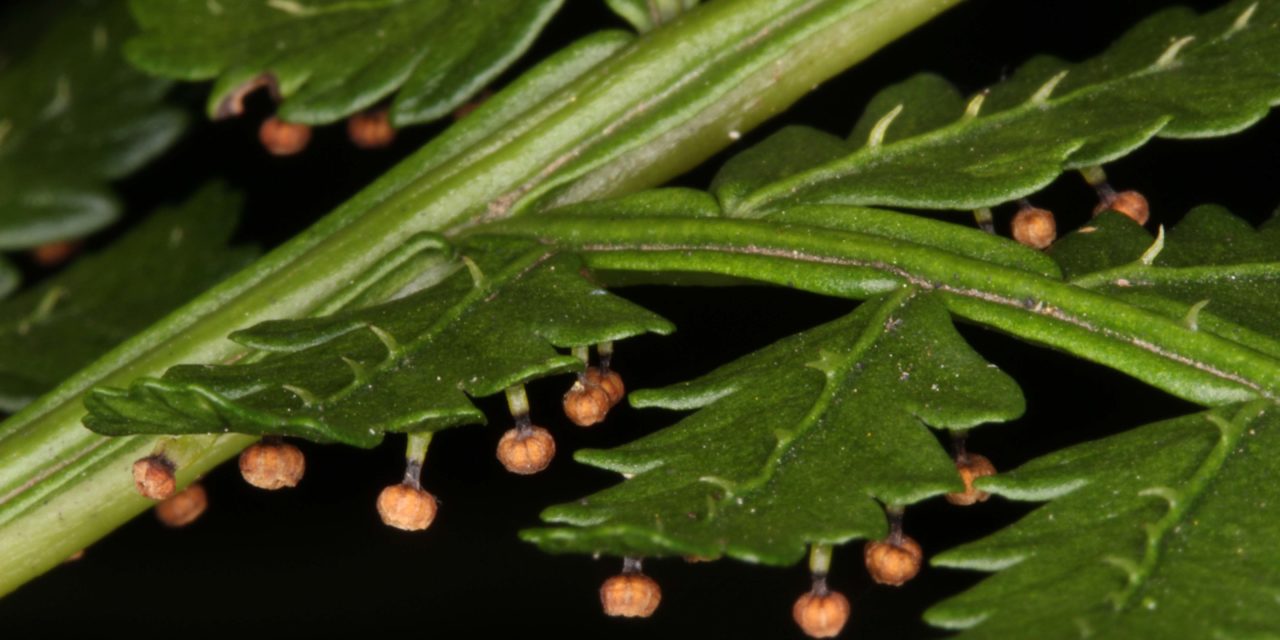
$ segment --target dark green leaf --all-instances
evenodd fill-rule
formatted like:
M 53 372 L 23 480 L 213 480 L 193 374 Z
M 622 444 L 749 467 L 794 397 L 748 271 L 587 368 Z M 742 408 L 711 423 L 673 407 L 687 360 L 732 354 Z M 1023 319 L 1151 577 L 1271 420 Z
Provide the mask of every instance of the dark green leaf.
M 1215 205 L 1195 208 L 1157 244 L 1148 248 L 1145 262 L 1137 251 L 1142 241 L 1135 237 L 1123 251 L 1115 251 L 1117 244 L 1093 246 L 1094 256 L 1109 255 L 1121 264 L 1097 264 L 1107 268 L 1073 279 L 1074 284 L 1112 295 L 1127 302 L 1182 319 L 1191 327 L 1225 336 L 1273 356 L 1280 355 L 1280 236 L 1277 227 L 1256 231 L 1248 223 Z M 1112 214 L 1101 222 L 1111 223 L 1115 237 L 1148 235 L 1121 216 Z M 1076 251 L 1074 261 L 1086 253 Z M 1102 229 L 1088 236 L 1101 235 Z
M 241 93 L 266 79 L 284 99 L 278 115 L 287 121 L 314 124 L 330 123 L 372 106 L 396 92 L 390 108 L 391 121 L 399 126 L 441 118 L 481 89 L 525 51 L 563 1 L 559 0 L 491 0 L 463 3 L 439 0 L 347 2 L 340 0 L 133 0 L 132 7 L 144 31 L 125 49 L 131 62 L 152 73 L 185 80 L 216 80 L 207 108 L 213 118 L 238 114 Z
M 955 331 L 943 306 L 928 294 L 908 289 L 867 302 L 851 315 L 781 341 L 685 384 L 632 394 L 633 405 L 699 410 L 678 424 L 612 451 L 579 451 L 578 461 L 635 476 L 599 494 L 548 509 L 543 518 L 575 526 L 528 531 L 523 535 L 548 550 L 647 556 L 680 555 L 724 556 L 779 565 L 797 561 L 809 543 L 835 543 L 886 535 L 885 519 L 880 503 L 905 505 L 961 488 L 952 460 L 927 428 L 966 429 L 988 422 L 1014 419 L 1023 412 L 1023 397 L 1014 382 L 971 350 Z
M 83 257 L 62 272 L 0 305 L 0 411 L 12 412 L 54 386 L 102 354 L 231 273 L 247 264 L 256 252 L 248 249 L 228 249 L 227 242 L 237 221 L 240 198 L 219 185 L 208 186 L 180 207 L 160 210 L 104 251 Z
M 1164 248 L 1155 261 L 1157 265 L 1171 267 L 1185 267 L 1207 265 L 1231 265 L 1253 263 L 1280 262 L 1280 228 L 1272 224 L 1257 231 L 1246 221 L 1220 206 L 1207 205 L 1193 208 L 1167 235 Z
M 557 214 L 593 216 L 599 217 L 620 216 L 650 216 L 679 218 L 698 217 L 719 217 L 721 212 L 719 204 L 714 197 L 703 191 L 685 188 L 672 187 L 653 189 L 610 199 L 568 206 L 555 210 Z
M 810 127 L 793 125 L 785 127 L 758 144 L 736 154 L 725 163 L 711 183 L 710 191 L 715 194 L 725 211 L 733 211 L 744 198 L 766 185 L 848 155 L 855 149 L 839 138 Z
M 883 132 L 882 143 L 887 143 L 924 134 L 952 123 L 961 117 L 965 108 L 965 101 L 957 89 L 942 77 L 931 73 L 920 73 L 903 82 L 880 91 L 869 103 L 847 139 L 854 149 L 865 145 L 877 123 L 901 105 L 901 110 L 893 117 L 891 126 Z
M 387 431 L 432 431 L 463 424 L 484 423 L 484 416 L 467 398 L 487 396 L 538 377 L 582 369 L 582 361 L 554 349 L 620 339 L 649 331 L 663 333 L 673 330 L 668 322 L 599 288 L 586 277 L 579 259 L 524 240 L 494 238 L 464 249 L 458 261 L 438 242 L 438 265 L 428 272 L 427 288 L 380 305 L 319 318 L 269 322 L 231 336 L 244 345 L 276 353 L 251 364 L 224 366 L 180 366 L 169 370 L 162 379 L 142 379 L 126 390 L 97 390 L 88 399 L 87 427 L 104 434 L 237 432 L 286 435 L 365 446 L 375 446 Z
M 1065 170 L 1100 164 L 1125 155 L 1156 136 L 1181 138 L 1217 136 L 1236 132 L 1261 119 L 1280 98 L 1280 5 L 1239 0 L 1199 18 L 1184 8 L 1170 9 L 1140 24 L 1102 55 L 1078 65 L 1040 57 L 1026 64 L 1008 81 L 974 97 L 963 111 L 956 108 L 955 95 L 933 76 L 920 76 L 890 89 L 876 99 L 855 130 L 861 149 L 738 197 L 732 215 L 754 216 L 799 202 L 967 209 L 996 205 L 1038 191 Z
M 1280 547 L 1274 543 L 1280 532 L 1280 483 L 1280 420 L 1273 404 L 1257 401 L 1154 424 L 1051 454 L 1015 471 L 979 481 L 979 487 L 1014 499 L 1051 501 L 1003 531 L 934 557 L 934 565 L 999 572 L 974 588 L 929 610 L 925 619 L 939 626 L 969 629 L 961 638 L 1016 638 L 1033 630 L 1036 638 L 1273 638 L 1280 618 Z
M 0 75 L 0 250 L 19 249 L 55 241 L 81 237 L 113 221 L 119 206 L 104 183 L 128 174 L 166 149 L 176 138 L 186 122 L 182 112 L 165 107 L 161 101 L 170 83 L 135 72 L 120 56 L 120 44 L 135 31 L 124 2 L 75 0 L 42 7 L 42 3 L 20 3 L 0 17 L 7 27 L 0 39 L 0 57 L 14 57 Z M 9 38 L 18 29 L 41 29 L 39 37 Z M 40 10 L 52 14 L 28 23 Z M 10 49 L 25 42 L 31 46 L 21 49 Z
M 1061 267 L 1065 276 L 1073 278 L 1136 262 L 1152 244 L 1155 238 L 1144 228 L 1126 216 L 1115 212 L 1104 212 L 1088 224 L 1060 238 L 1048 249 L 1048 253 Z

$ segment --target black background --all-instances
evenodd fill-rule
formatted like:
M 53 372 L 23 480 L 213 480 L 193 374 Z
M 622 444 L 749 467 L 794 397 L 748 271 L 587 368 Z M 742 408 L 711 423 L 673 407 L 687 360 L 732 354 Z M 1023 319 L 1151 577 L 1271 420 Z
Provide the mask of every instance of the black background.
M 554 378 L 530 385 L 534 420 L 553 429 L 560 449 L 555 465 L 535 477 L 505 474 L 492 451 L 509 418 L 500 402 L 481 400 L 493 424 L 443 431 L 432 444 L 423 483 L 442 503 L 437 520 L 428 532 L 408 534 L 382 526 L 372 506 L 378 490 L 402 474 L 402 438 L 371 451 L 301 444 L 308 456 L 307 478 L 294 490 L 271 493 L 249 488 L 229 464 L 205 478 L 212 506 L 198 522 L 183 530 L 167 530 L 145 514 L 88 549 L 84 559 L 51 571 L 0 601 L 0 636 L 20 638 L 132 630 L 161 637 L 234 633 L 323 636 L 392 631 L 487 635 L 545 632 L 565 637 L 800 637 L 790 618 L 790 604 L 808 585 L 804 567 L 770 568 L 729 561 L 692 565 L 676 560 L 647 562 L 646 569 L 665 589 L 662 605 L 651 620 L 611 620 L 601 614 L 595 589 L 620 567 L 617 560 L 546 555 L 516 539 L 516 530 L 536 525 L 543 506 L 577 498 L 618 481 L 618 476 L 571 462 L 576 448 L 615 446 L 675 422 L 677 413 L 619 407 L 605 424 L 588 430 L 571 426 L 557 408 L 569 378 Z M 973 0 L 902 39 L 807 97 L 780 120 L 763 127 L 679 183 L 703 187 L 723 158 L 789 121 L 844 134 L 876 89 L 925 69 L 943 74 L 969 93 L 994 82 L 1035 52 L 1078 60 L 1095 54 L 1133 22 L 1167 2 Z M 348 145 L 343 126 L 321 129 L 302 157 L 271 159 L 256 144 L 256 128 L 271 106 L 259 95 L 244 118 L 216 124 L 200 121 L 177 148 L 119 186 L 134 213 L 184 198 L 211 175 L 221 177 L 248 194 L 241 240 L 271 247 L 317 219 L 439 131 L 439 125 L 409 129 L 387 151 L 361 152 Z M 1020 381 L 1028 398 L 1028 413 L 1017 422 L 978 429 L 970 445 L 1005 469 L 1060 447 L 1194 409 L 1105 369 L 973 327 L 960 327 L 977 349 Z M 761 287 L 679 290 L 639 286 L 620 293 L 668 317 L 680 328 L 671 338 L 640 338 L 620 344 L 616 364 L 632 389 L 678 382 L 784 336 L 848 312 L 856 303 Z M 1272 117 L 1244 136 L 1210 141 L 1158 141 L 1107 169 L 1116 188 L 1140 188 L 1151 201 L 1155 222 L 1171 224 L 1196 203 L 1217 202 L 1257 222 L 1275 208 L 1277 118 Z M 930 568 L 901 589 L 872 586 L 862 569 L 858 544 L 836 552 L 831 584 L 849 596 L 854 610 L 844 638 L 926 637 L 944 634 L 919 622 L 923 608 L 980 580 L 981 574 Z M 936 499 L 908 509 L 906 529 L 931 554 L 1006 526 L 1031 508 L 997 499 L 965 510 Z M 557 17 L 526 60 L 538 60 L 574 35 L 621 24 L 595 1 L 573 0 Z M 1058 212 L 1060 228 L 1071 229 L 1087 219 L 1095 197 L 1076 175 L 1067 175 L 1033 200 Z M 200 110 L 208 85 L 187 85 L 174 96 Z M 91 240 L 91 247 L 108 243 L 119 227 Z M 1002 233 L 1012 208 L 996 211 Z

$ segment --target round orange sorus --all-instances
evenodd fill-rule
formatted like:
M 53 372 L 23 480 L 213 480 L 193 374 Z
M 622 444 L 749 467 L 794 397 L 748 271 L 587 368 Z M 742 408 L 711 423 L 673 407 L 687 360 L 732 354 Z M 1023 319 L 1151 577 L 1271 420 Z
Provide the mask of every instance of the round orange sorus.
M 595 385 L 604 390 L 608 397 L 611 407 L 617 405 L 625 396 L 625 388 L 622 378 L 616 371 L 610 370 L 605 371 L 596 367 L 591 367 L 585 371 L 586 386 Z
M 889 539 L 881 541 L 869 541 L 864 548 L 864 558 L 865 564 L 873 580 L 880 584 L 899 586 L 911 579 L 918 573 L 922 565 L 923 554 L 920 546 L 915 540 L 907 536 L 902 536 L 901 541 L 896 544 Z
M 424 530 L 430 526 L 436 516 L 438 505 L 433 495 L 422 489 L 405 483 L 384 487 L 377 500 L 377 509 L 382 520 L 386 525 L 408 531 Z
M 841 593 L 825 589 L 816 589 L 805 593 L 796 600 L 792 610 L 794 620 L 806 635 L 815 638 L 829 638 L 837 636 L 845 625 L 849 617 L 851 609 L 848 599 Z
M 604 612 L 610 616 L 633 617 L 648 617 L 654 613 L 661 600 L 661 589 L 653 579 L 639 572 L 625 572 L 605 580 L 600 589 L 600 597 Z
M 193 483 L 186 488 L 158 504 L 154 509 L 157 519 L 166 526 L 174 528 L 184 527 L 199 518 L 205 511 L 208 503 L 207 494 L 202 485 L 198 483 Z
M 1132 219 L 1140 225 L 1145 225 L 1149 218 L 1150 213 L 1148 200 L 1139 191 L 1127 190 L 1105 196 L 1094 209 L 1094 216 L 1106 211 L 1111 210 L 1119 212 Z
M 1051 245 L 1056 238 L 1056 224 L 1054 216 L 1051 212 L 1045 209 L 1034 207 L 1024 207 L 1014 217 L 1011 225 L 1012 235 L 1016 241 L 1026 246 L 1037 249 L 1044 249 Z
M 592 384 L 584 384 L 583 379 L 578 379 L 563 397 L 563 405 L 566 416 L 577 426 L 588 427 L 603 421 L 611 405 L 610 398 L 607 392 L 601 386 Z
M 522 475 L 529 475 L 545 470 L 555 456 L 556 448 L 554 437 L 545 429 L 537 426 L 515 427 L 504 433 L 497 446 L 496 457 L 508 471 Z
M 63 263 L 73 256 L 83 244 L 78 240 L 64 240 L 42 244 L 29 251 L 33 261 L 41 267 L 53 267 Z
M 352 115 L 347 122 L 348 137 L 355 146 L 365 149 L 376 149 L 388 146 L 394 141 L 396 133 L 389 120 L 388 110 L 382 109 Z
M 265 120 L 259 128 L 259 139 L 264 148 L 271 154 L 277 156 L 288 156 L 296 154 L 306 148 L 311 137 L 311 129 L 308 125 L 286 122 L 274 116 Z
M 163 500 L 172 496 L 176 488 L 175 469 L 174 464 L 162 455 L 152 455 L 137 460 L 133 465 L 132 470 L 136 489 L 142 496 L 155 500 Z
M 978 478 L 996 475 L 996 470 L 993 464 L 983 455 L 969 453 L 956 460 L 956 467 L 965 487 L 965 491 L 960 493 L 949 493 L 944 496 L 948 502 L 955 505 L 966 506 L 985 501 L 990 497 L 988 493 L 977 489 L 974 485 L 974 481 Z
M 263 441 L 255 444 L 244 450 L 239 457 L 239 466 L 242 476 L 250 485 L 267 490 L 274 490 L 294 487 L 299 483 L 305 472 L 305 455 L 295 446 L 287 443 Z

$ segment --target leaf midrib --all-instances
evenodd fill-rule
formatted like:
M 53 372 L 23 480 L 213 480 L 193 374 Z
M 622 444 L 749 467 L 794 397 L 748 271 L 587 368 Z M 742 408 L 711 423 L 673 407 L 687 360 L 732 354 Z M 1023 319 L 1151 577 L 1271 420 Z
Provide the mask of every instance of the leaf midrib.
M 1070 284 L 1089 289 L 1110 285 L 1125 287 L 1131 286 L 1135 287 L 1190 283 L 1203 284 L 1214 284 L 1224 281 L 1280 281 L 1280 262 L 1261 262 L 1181 267 L 1150 265 L 1135 262 L 1083 275 L 1069 280 Z
M 558 216 L 550 214 L 507 221 L 495 226 L 505 232 L 525 233 L 579 251 L 599 268 L 638 271 L 664 271 L 672 266 L 652 260 L 626 260 L 627 254 L 664 255 L 693 271 L 744 275 L 715 262 L 714 254 L 747 256 L 825 266 L 840 266 L 873 270 L 910 285 L 1024 313 L 1073 325 L 1090 333 L 1126 343 L 1175 364 L 1190 367 L 1274 401 L 1280 400 L 1280 361 L 1218 335 L 1192 331 L 1174 319 L 1062 281 L 964 257 L 925 246 L 885 240 L 864 234 L 800 225 L 779 225 L 761 221 L 734 219 L 648 219 L 641 217 Z M 770 283 L 780 278 L 767 267 L 753 268 L 749 276 Z M 788 278 L 781 283 L 828 293 L 821 282 L 796 282 Z M 972 310 L 949 304 L 953 312 L 977 321 Z

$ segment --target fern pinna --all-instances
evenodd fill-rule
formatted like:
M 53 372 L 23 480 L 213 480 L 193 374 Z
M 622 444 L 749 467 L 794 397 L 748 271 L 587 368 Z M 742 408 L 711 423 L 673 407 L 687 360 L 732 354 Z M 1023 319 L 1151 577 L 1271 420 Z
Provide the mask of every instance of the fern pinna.
M 281 437 L 369 448 L 406 433 L 405 479 L 384 489 L 376 504 L 384 523 L 410 531 L 428 530 L 441 506 L 422 478 L 433 433 L 487 422 L 476 400 L 502 394 L 509 408 L 495 455 L 514 474 L 537 474 L 557 457 L 555 434 L 526 396 L 526 383 L 562 375 L 567 416 L 582 427 L 597 424 L 626 395 L 614 365 L 634 336 L 673 332 L 674 324 L 609 289 L 632 282 L 754 282 L 860 301 L 855 310 L 682 381 L 629 394 L 630 406 L 686 412 L 675 424 L 613 449 L 578 449 L 573 459 L 623 476 L 613 487 L 543 510 L 544 523 L 519 535 L 547 552 L 616 556 L 622 572 L 601 586 L 601 605 L 610 616 L 647 617 L 660 606 L 662 591 L 643 563 L 668 557 L 792 566 L 807 558 L 812 579 L 791 610 L 802 631 L 817 638 L 838 635 L 853 612 L 831 557 L 853 542 L 874 582 L 900 587 L 928 565 L 993 573 L 974 588 L 932 605 L 924 619 L 966 637 L 1010 637 L 1032 628 L 1045 637 L 1269 637 L 1279 629 L 1280 556 L 1258 531 L 1275 529 L 1273 406 L 1280 398 L 1280 237 L 1274 220 L 1256 228 L 1219 206 L 1198 207 L 1169 228 L 1138 191 L 1113 188 L 1102 167 L 1157 138 L 1202 138 L 1244 131 L 1280 102 L 1280 2 L 1235 1 L 1205 14 L 1170 8 L 1142 22 L 1101 55 L 1079 64 L 1037 57 L 991 88 L 966 96 L 937 74 L 918 74 L 877 94 L 845 138 L 804 126 L 787 126 L 726 161 L 707 188 L 615 188 L 609 181 L 634 170 L 617 159 L 657 129 L 639 106 L 603 129 L 615 142 L 586 137 L 544 158 L 547 174 L 483 192 L 469 217 L 421 194 L 450 192 L 486 140 L 518 141 L 526 120 L 556 121 L 567 90 L 603 80 L 597 67 L 631 50 L 630 36 L 602 33 L 516 81 L 419 156 L 425 163 L 388 176 L 367 220 L 341 211 L 325 225 L 377 225 L 419 205 L 441 227 L 398 231 L 322 295 L 229 333 L 230 342 L 181 364 L 86 385 L 84 425 L 137 458 L 134 481 L 149 498 L 168 498 L 208 465 L 201 446 L 248 447 L 239 460 L 246 479 L 265 488 L 291 487 L 303 476 L 301 454 Z M 401 18 L 395 38 L 449 26 L 478 44 L 449 59 L 397 58 L 388 76 L 343 83 L 358 61 L 308 57 L 311 35 L 377 16 L 229 5 L 233 11 L 265 11 L 288 36 L 287 52 L 252 49 L 234 59 L 212 45 L 228 33 L 183 19 L 179 3 L 135 2 L 144 33 L 126 48 L 131 59 L 154 74 L 216 80 L 209 113 L 233 116 L 245 91 L 267 85 L 281 97 L 280 117 L 318 125 L 353 116 L 393 93 L 389 122 L 397 126 L 436 118 L 460 105 L 526 46 L 561 3 L 515 3 L 523 13 L 509 30 L 482 29 L 484 16 L 438 14 L 428 2 Z M 969 431 L 1021 417 L 1027 405 L 1017 382 L 968 344 L 954 322 L 979 325 L 1122 372 L 1203 410 L 1048 454 L 1010 471 L 967 445 Z M 1045 504 L 996 534 L 947 550 L 923 548 L 911 535 L 912 505 L 937 498 L 966 507 L 994 497 Z M 1092 220 L 1065 230 L 1035 196 L 1067 172 L 1078 172 L 1097 198 Z M 609 3 L 641 32 L 661 29 L 697 3 Z M 38 311 L 48 295 L 14 298 L 5 312 L 41 335 L 59 336 Z M 727 38 L 703 71 L 708 82 L 737 77 Z M 709 97 L 673 78 L 673 113 Z M 1015 204 L 1013 239 L 994 232 L 992 208 Z M 813 25 L 835 24 L 841 3 L 818 3 Z M 1235 577 L 1217 593 L 1205 595 L 1202 583 L 1224 570 Z M 789 15 L 779 38 L 803 38 L 804 19 Z M 182 37 L 194 40 L 183 59 L 166 58 Z

